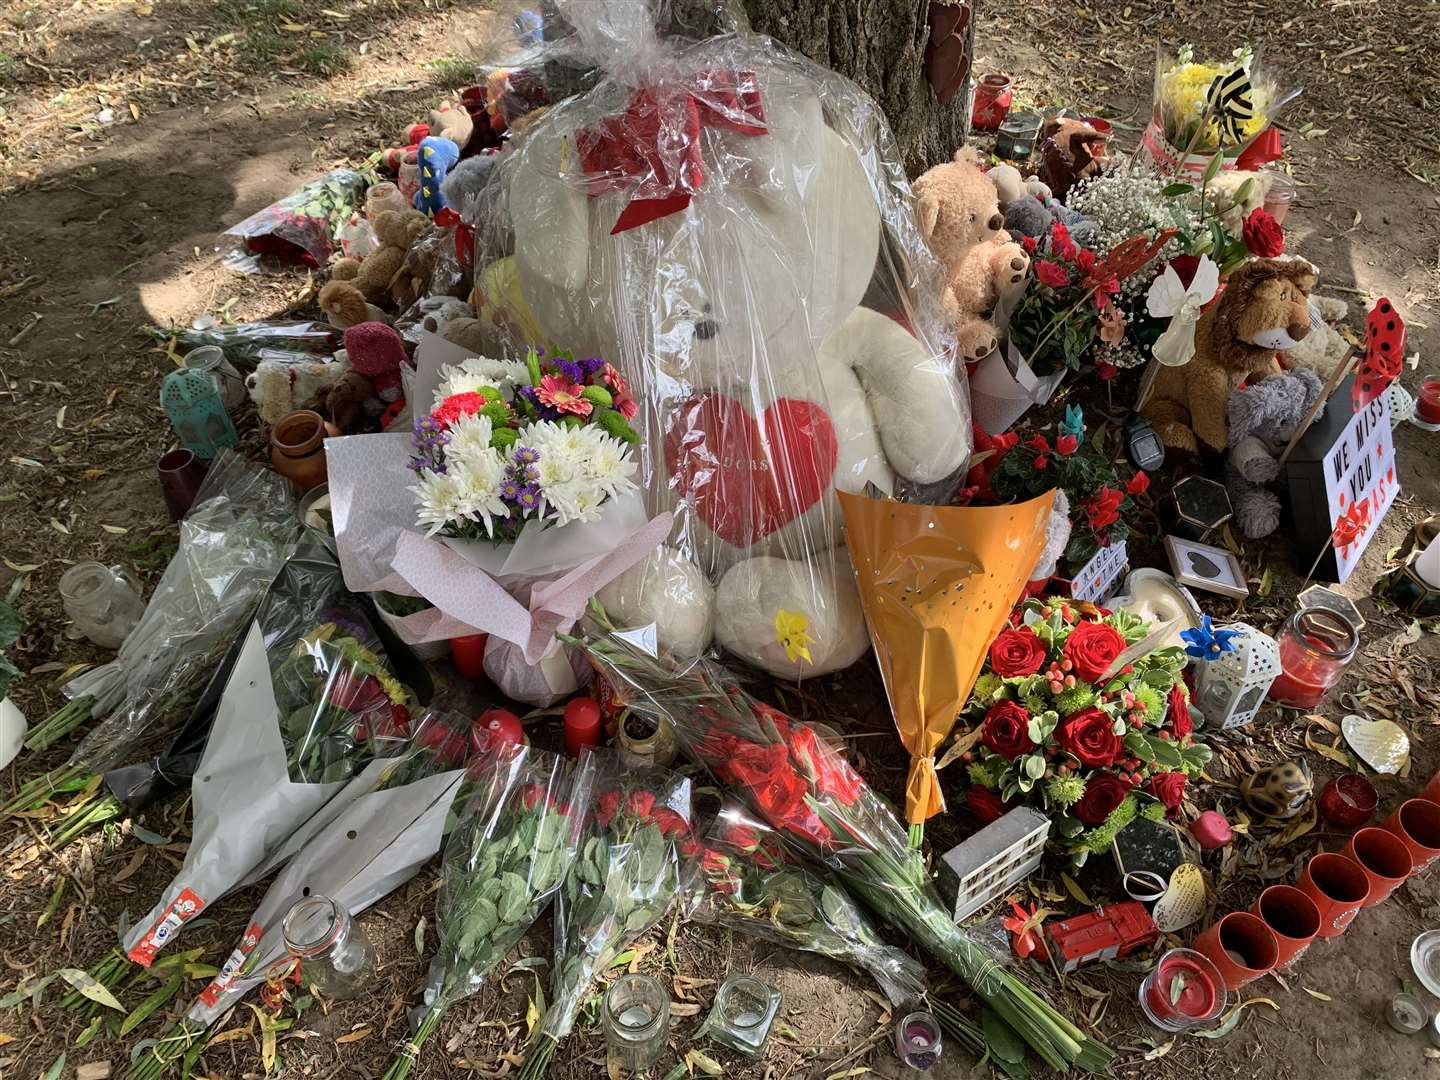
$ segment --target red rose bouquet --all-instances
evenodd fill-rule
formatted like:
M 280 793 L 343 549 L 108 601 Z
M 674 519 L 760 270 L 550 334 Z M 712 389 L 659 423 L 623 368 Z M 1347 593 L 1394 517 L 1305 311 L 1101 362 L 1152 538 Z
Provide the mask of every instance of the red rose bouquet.
M 997 636 L 964 715 L 970 729 L 956 734 L 968 772 L 967 804 L 973 816 L 985 825 L 1022 801 L 1034 804 L 1053 818 L 1052 841 L 1081 862 L 1089 853 L 1106 851 L 1115 835 L 1139 814 L 1155 818 L 1176 815 L 1189 777 L 1198 773 L 1211 756 L 1209 748 L 1194 741 L 1187 692 L 1179 674 L 1187 661 L 1181 649 L 1173 647 L 1130 656 L 1149 631 L 1149 625 L 1123 612 L 1108 613 L 1092 604 L 1055 600 L 1027 600 L 1013 612 L 1010 627 Z
M 798 722 L 748 695 L 724 667 L 705 659 L 678 673 L 621 637 L 594 602 L 591 611 L 601 633 L 567 642 L 585 648 L 610 680 L 625 683 L 631 708 L 670 721 L 685 752 L 723 782 L 796 853 L 832 872 L 847 891 L 950 967 L 979 997 L 1051 1067 L 1062 1071 L 1074 1063 L 1089 1071 L 1103 1071 L 1112 1055 L 1004 968 L 991 948 L 954 923 L 935 890 L 921 852 L 911 847 L 908 832 L 891 808 L 810 725 Z

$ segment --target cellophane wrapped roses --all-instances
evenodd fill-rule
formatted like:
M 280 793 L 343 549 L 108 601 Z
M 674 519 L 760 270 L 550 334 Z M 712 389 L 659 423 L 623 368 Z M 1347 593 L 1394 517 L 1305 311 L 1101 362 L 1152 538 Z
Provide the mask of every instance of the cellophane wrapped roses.
M 1023 802 L 1044 811 L 1052 820 L 1051 842 L 1081 861 L 1090 853 L 1106 851 L 1115 835 L 1140 814 L 1153 819 L 1177 814 L 1190 776 L 1198 774 L 1210 757 L 1209 747 L 1195 741 L 1187 691 L 1180 675 L 1186 660 L 1181 649 L 1169 646 L 1135 656 L 1123 655 L 1150 632 L 1148 624 L 1124 612 L 1109 612 L 1092 604 L 1062 599 L 1023 601 L 994 642 L 962 719 L 969 725 L 955 737 L 967 747 L 960 758 L 967 768 L 967 809 L 983 825 Z

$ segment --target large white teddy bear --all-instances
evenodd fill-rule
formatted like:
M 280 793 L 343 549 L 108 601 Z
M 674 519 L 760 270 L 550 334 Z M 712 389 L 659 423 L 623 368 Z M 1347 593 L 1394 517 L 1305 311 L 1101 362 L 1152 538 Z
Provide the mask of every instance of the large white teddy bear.
M 625 88 L 613 81 L 559 106 L 522 137 L 502 167 L 521 291 L 555 347 L 608 360 L 633 382 L 648 497 L 653 508 L 677 512 L 671 544 L 603 590 L 599 597 L 618 624 L 653 627 L 660 648 L 682 661 L 716 642 L 777 677 L 800 678 L 845 668 L 863 655 L 868 642 L 834 491 L 893 493 L 899 477 L 920 485 L 940 481 L 965 465 L 969 451 L 969 407 L 946 347 L 923 342 L 888 314 L 859 305 L 874 281 L 888 283 L 891 305 L 913 324 L 941 325 L 920 310 L 934 290 L 935 265 L 913 228 L 909 188 L 893 159 L 878 109 L 846 80 L 752 39 L 728 38 L 676 54 L 658 83 Z

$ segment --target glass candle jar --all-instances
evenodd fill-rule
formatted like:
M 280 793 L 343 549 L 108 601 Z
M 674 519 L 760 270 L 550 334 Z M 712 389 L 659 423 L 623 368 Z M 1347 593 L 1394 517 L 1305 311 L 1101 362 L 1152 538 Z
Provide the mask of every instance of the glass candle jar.
M 201 371 L 211 377 L 227 411 L 233 413 L 246 403 L 248 397 L 244 379 L 228 360 L 220 346 L 204 346 L 187 353 L 182 360 L 182 368 Z
M 907 1068 L 918 1071 L 929 1071 L 939 1062 L 943 1046 L 941 1027 L 935 1017 L 927 1012 L 920 1011 L 907 1014 L 897 1023 L 895 1030 L 896 1052 Z
M 1440 426 L 1440 376 L 1430 374 L 1422 380 L 1418 394 L 1416 412 L 1417 418 L 1422 424 Z
M 995 147 L 995 155 L 1007 161 L 1023 161 L 1029 158 L 1033 152 L 1043 118 L 1038 113 L 1028 112 L 1019 112 L 1008 115 L 1000 125 Z
M 1219 971 L 1207 956 L 1192 949 L 1179 948 L 1167 951 L 1140 985 L 1139 998 L 1142 1009 L 1149 1021 L 1163 1030 L 1175 1032 L 1212 1020 L 1219 1016 L 1226 1004 L 1226 988 Z
M 727 978 L 718 990 L 714 1005 L 705 1025 L 706 1031 L 713 1040 L 747 1056 L 756 1056 L 762 1051 L 781 1002 L 781 993 L 752 975 L 737 974 Z
M 336 999 L 357 997 L 367 987 L 376 964 L 373 945 L 363 931 L 354 925 L 349 912 L 334 899 L 316 894 L 302 899 L 292 906 L 282 925 L 283 940 L 288 953 L 300 962 L 300 974 L 303 985 L 316 987 L 325 996 Z
M 1320 608 L 1304 608 L 1292 615 L 1281 632 L 1278 641 L 1280 673 L 1268 691 L 1270 699 L 1281 704 L 1302 708 L 1315 708 L 1325 695 L 1341 678 L 1358 645 L 1358 634 L 1351 623 L 1338 613 Z
M 990 73 L 982 76 L 976 86 L 972 106 L 971 128 L 983 131 L 994 131 L 1000 128 L 1010 109 L 1013 99 L 1013 81 L 1004 74 Z
M 1321 791 L 1317 801 L 1319 812 L 1326 821 L 1339 828 L 1352 830 L 1368 824 L 1378 804 L 1378 794 L 1375 788 L 1364 776 L 1354 772 L 1347 772 L 1330 780 Z
M 170 451 L 162 456 L 157 463 L 157 474 L 171 521 L 180 521 L 187 514 L 200 490 L 208 471 L 208 466 L 189 449 L 180 448 Z
M 1270 182 L 1264 201 L 1264 208 L 1275 220 L 1277 224 L 1283 224 L 1296 194 L 1295 182 L 1288 174 L 1277 172 L 1267 172 Z
M 670 1008 L 668 996 L 659 982 L 650 976 L 641 974 L 626 974 L 615 980 L 610 986 L 603 999 L 601 1021 L 607 1044 L 609 1060 L 625 1072 L 637 1072 L 649 1068 L 657 1059 L 665 1046 Z
M 117 650 L 143 614 L 145 607 L 138 580 L 121 567 L 107 567 L 92 560 L 75 564 L 62 575 L 59 585 L 64 610 L 73 622 L 66 635 L 72 639 L 86 638 L 103 647 Z

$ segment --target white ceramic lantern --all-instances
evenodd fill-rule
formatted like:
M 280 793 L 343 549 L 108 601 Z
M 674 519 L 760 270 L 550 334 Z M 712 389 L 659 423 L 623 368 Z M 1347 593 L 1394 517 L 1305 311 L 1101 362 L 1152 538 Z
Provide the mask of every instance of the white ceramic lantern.
M 1211 728 L 1230 728 L 1250 723 L 1264 702 L 1271 685 L 1280 672 L 1278 647 L 1274 638 L 1245 623 L 1235 623 L 1219 628 L 1238 632 L 1232 640 L 1234 649 L 1214 660 L 1198 662 L 1196 706 Z

